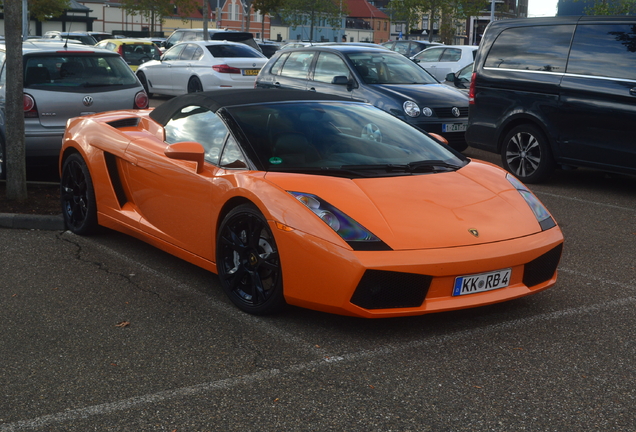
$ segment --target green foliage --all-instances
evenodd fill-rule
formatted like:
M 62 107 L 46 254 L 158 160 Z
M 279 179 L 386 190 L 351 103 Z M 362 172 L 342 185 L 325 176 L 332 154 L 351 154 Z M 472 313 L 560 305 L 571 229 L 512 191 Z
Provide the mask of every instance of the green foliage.
M 263 16 L 268 15 L 272 15 L 276 13 L 280 10 L 282 3 L 283 5 L 283 0 L 252 0 L 252 8 L 257 11 Z
M 636 14 L 636 0 L 595 0 L 592 5 L 585 8 L 584 11 L 587 15 L 632 15 Z
M 28 0 L 29 13 L 39 21 L 45 21 L 50 18 L 60 16 L 64 11 L 70 7 L 70 4 L 68 0 Z
M 285 22 L 290 26 L 309 25 L 313 26 L 315 22 L 319 17 L 325 20 L 326 23 L 334 28 L 340 27 L 342 15 L 346 15 L 346 6 L 343 1 L 342 7 L 344 9 L 341 13 L 340 5 L 330 0 L 282 0 L 279 13 Z

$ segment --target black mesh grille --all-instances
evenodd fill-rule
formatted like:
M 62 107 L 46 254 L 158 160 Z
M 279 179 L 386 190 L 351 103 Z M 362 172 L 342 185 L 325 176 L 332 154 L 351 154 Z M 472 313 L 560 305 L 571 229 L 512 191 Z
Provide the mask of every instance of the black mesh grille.
M 134 118 L 129 118 L 108 122 L 109 125 L 115 128 L 134 127 L 138 125 L 140 119 L 137 117 L 132 117 Z
M 435 108 L 434 110 L 437 117 L 442 118 L 456 118 L 452 113 L 452 107 L 447 107 L 449 108 Z M 458 118 L 467 117 L 468 115 L 468 107 L 458 107 L 460 112 L 460 117 Z
M 367 270 L 360 281 L 351 299 L 352 303 L 363 308 L 368 309 L 400 308 L 407 307 L 418 307 L 423 303 L 430 285 L 432 276 L 377 270 Z
M 563 245 L 561 244 L 532 261 L 526 264 L 524 270 L 523 282 L 526 286 L 531 287 L 547 281 L 551 279 L 555 273 L 560 260 Z

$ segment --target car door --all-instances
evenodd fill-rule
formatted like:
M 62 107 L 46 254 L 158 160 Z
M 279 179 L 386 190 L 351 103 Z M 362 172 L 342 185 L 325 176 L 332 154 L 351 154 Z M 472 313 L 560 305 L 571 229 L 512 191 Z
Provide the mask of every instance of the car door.
M 634 24 L 611 23 L 613 24 L 579 24 L 575 33 L 566 71 L 561 83 L 559 110 L 554 114 L 558 116 L 561 152 L 564 158 L 597 165 L 601 164 L 613 167 L 635 166 L 636 154 L 636 146 L 634 138 L 634 126 L 636 122 L 636 51 L 634 47 Z
M 278 71 L 278 73 L 274 78 L 273 87 L 278 88 L 299 89 L 304 91 L 307 87 L 307 83 L 309 76 L 309 70 L 316 51 L 308 50 L 290 52 Z
M 148 62 L 144 67 L 143 71 L 147 78 L 150 82 L 153 90 L 159 93 L 171 94 L 173 86 L 172 82 L 171 71 L 173 63 L 177 62 L 181 53 L 185 47 L 185 44 L 180 44 L 172 47 L 164 53 L 160 60 Z
M 446 49 L 442 47 L 443 48 L 429 48 L 417 54 L 413 57 L 417 64 L 439 80 L 437 71 L 440 60 Z M 441 78 L 444 79 L 445 75 Z
M 352 73 L 343 59 L 335 53 L 327 52 L 318 52 L 312 69 L 311 78 L 308 82 L 307 89 L 313 91 L 341 96 L 342 97 L 351 98 L 353 93 L 353 89 L 357 88 L 357 84 L 353 77 Z M 334 83 L 334 77 L 347 77 L 349 84 L 339 83 Z
M 219 201 L 220 189 L 216 187 L 216 175 L 225 172 L 217 166 L 221 151 L 229 135 L 227 128 L 217 115 L 206 108 L 191 106 L 181 110 L 165 126 L 166 142 L 153 141 L 131 142 L 126 151 L 126 158 L 133 163 L 127 165 L 126 180 L 134 202 L 141 216 L 140 225 L 142 230 L 156 238 L 193 253 L 213 260 L 214 226 L 212 219 L 217 212 L 216 205 Z M 201 172 L 197 173 L 196 162 L 168 158 L 164 152 L 167 147 L 185 141 L 199 142 L 203 147 L 206 162 Z
M 172 61 L 170 70 L 171 88 L 171 94 L 178 95 L 188 93 L 188 83 L 191 77 L 196 74 L 198 68 L 203 67 L 203 65 L 200 60 L 203 56 L 203 49 L 197 44 L 187 43 L 180 53 L 179 58 Z

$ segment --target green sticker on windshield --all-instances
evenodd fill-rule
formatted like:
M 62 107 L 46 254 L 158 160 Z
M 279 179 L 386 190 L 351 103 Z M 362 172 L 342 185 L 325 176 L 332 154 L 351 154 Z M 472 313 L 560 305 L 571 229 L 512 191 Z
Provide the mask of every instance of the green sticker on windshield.
M 271 157 L 269 160 L 270 163 L 275 165 L 280 164 L 282 163 L 282 159 L 278 157 Z

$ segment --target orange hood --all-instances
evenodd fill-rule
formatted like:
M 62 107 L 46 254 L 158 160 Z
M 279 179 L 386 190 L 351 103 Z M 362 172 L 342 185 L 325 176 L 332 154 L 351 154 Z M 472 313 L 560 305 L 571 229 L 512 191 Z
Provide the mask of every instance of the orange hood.
M 489 164 L 474 161 L 456 172 L 393 177 L 352 179 L 334 177 L 284 173 L 268 173 L 265 179 L 286 190 L 313 194 L 328 202 L 351 217 L 381 239 L 394 250 L 404 250 L 462 246 L 496 242 L 530 235 L 541 231 L 539 224 L 527 203 L 505 178 L 506 172 Z M 471 230 L 477 230 L 478 236 L 472 235 Z

